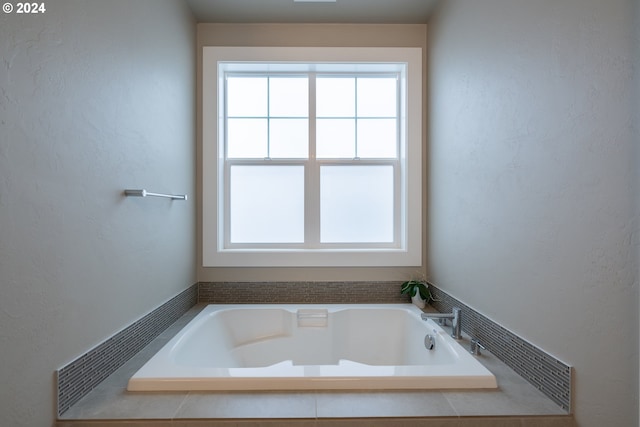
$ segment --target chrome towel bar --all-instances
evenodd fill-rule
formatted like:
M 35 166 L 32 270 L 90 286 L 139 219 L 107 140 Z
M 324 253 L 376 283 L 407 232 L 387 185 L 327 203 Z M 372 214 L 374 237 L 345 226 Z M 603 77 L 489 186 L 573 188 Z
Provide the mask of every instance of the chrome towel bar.
M 158 197 L 169 198 L 173 200 L 187 200 L 187 195 L 175 195 L 158 193 L 150 192 L 144 189 L 128 189 L 123 191 L 126 196 L 141 197 Z

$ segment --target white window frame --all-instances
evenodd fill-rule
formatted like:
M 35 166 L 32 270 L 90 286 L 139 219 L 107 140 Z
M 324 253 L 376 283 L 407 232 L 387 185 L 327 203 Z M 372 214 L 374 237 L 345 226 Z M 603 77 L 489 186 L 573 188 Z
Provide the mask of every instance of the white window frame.
M 422 260 L 422 48 L 298 48 L 276 47 L 214 47 L 204 46 L 203 50 L 202 87 L 202 175 L 203 267 L 348 267 L 421 266 Z M 405 209 L 397 209 L 400 215 L 398 240 L 393 247 L 356 247 L 346 245 L 331 247 L 281 247 L 273 248 L 238 246 L 230 246 L 225 242 L 224 191 L 225 162 L 224 155 L 224 100 L 219 95 L 224 85 L 223 77 L 226 64 L 236 64 L 240 71 L 261 70 L 265 63 L 284 66 L 288 71 L 297 66 L 308 69 L 337 71 L 347 63 L 351 72 L 355 72 L 353 64 L 365 71 L 378 71 L 393 68 L 394 64 L 403 71 L 400 75 L 401 94 L 407 94 L 400 102 L 400 165 L 399 194 L 400 204 Z

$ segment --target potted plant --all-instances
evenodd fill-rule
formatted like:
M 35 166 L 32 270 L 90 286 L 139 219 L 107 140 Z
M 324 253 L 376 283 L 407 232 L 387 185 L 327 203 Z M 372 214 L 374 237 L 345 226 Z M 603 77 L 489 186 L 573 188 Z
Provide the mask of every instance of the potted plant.
M 401 294 L 406 294 L 410 296 L 414 304 L 420 308 L 424 308 L 427 303 L 433 298 L 428 288 L 428 284 L 424 281 L 414 280 L 410 280 L 403 283 L 401 287 Z

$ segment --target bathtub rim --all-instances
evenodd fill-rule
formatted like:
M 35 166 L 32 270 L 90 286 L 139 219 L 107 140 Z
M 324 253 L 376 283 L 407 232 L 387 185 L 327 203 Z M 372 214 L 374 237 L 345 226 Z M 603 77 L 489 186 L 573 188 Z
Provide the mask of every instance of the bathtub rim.
M 153 369 L 163 369 L 162 365 L 183 339 L 185 335 L 193 326 L 220 311 L 240 309 L 265 309 L 284 308 L 290 310 L 327 308 L 329 313 L 346 309 L 401 309 L 419 317 L 423 311 L 412 304 L 384 303 L 378 304 L 208 304 L 128 380 L 127 390 L 133 392 L 165 391 L 256 391 L 369 390 L 432 390 L 455 389 L 498 389 L 496 376 L 472 356 L 439 325 L 431 320 L 425 321 L 425 331 L 433 330 L 437 332 L 437 339 L 447 343 L 455 348 L 459 358 L 467 362 L 462 373 L 438 366 L 438 373 L 434 367 L 419 365 L 384 366 L 384 368 L 399 368 L 395 375 L 348 376 L 344 375 L 322 376 L 297 376 L 291 377 L 275 376 L 243 377 L 218 375 L 208 376 L 196 375 L 191 368 L 184 368 L 180 371 L 184 374 L 168 377 L 153 375 Z M 200 370 L 219 369 L 224 368 L 200 368 Z M 255 368 L 235 368 L 239 369 L 257 369 Z M 313 368 L 320 365 L 309 365 Z

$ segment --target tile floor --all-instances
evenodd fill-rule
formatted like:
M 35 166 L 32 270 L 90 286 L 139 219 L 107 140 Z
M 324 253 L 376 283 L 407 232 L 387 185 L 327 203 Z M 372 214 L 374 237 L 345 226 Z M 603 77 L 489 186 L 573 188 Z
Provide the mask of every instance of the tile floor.
M 478 359 L 498 377 L 499 390 L 449 391 L 377 391 L 225 392 L 127 392 L 126 387 L 127 380 L 178 331 L 205 306 L 197 305 L 95 389 L 63 414 L 57 422 L 56 427 L 117 427 L 132 426 L 139 427 L 162 426 L 180 427 L 247 426 L 260 427 L 285 425 L 295 427 L 387 426 L 482 427 L 569 427 L 575 425 L 572 417 L 487 351 Z

